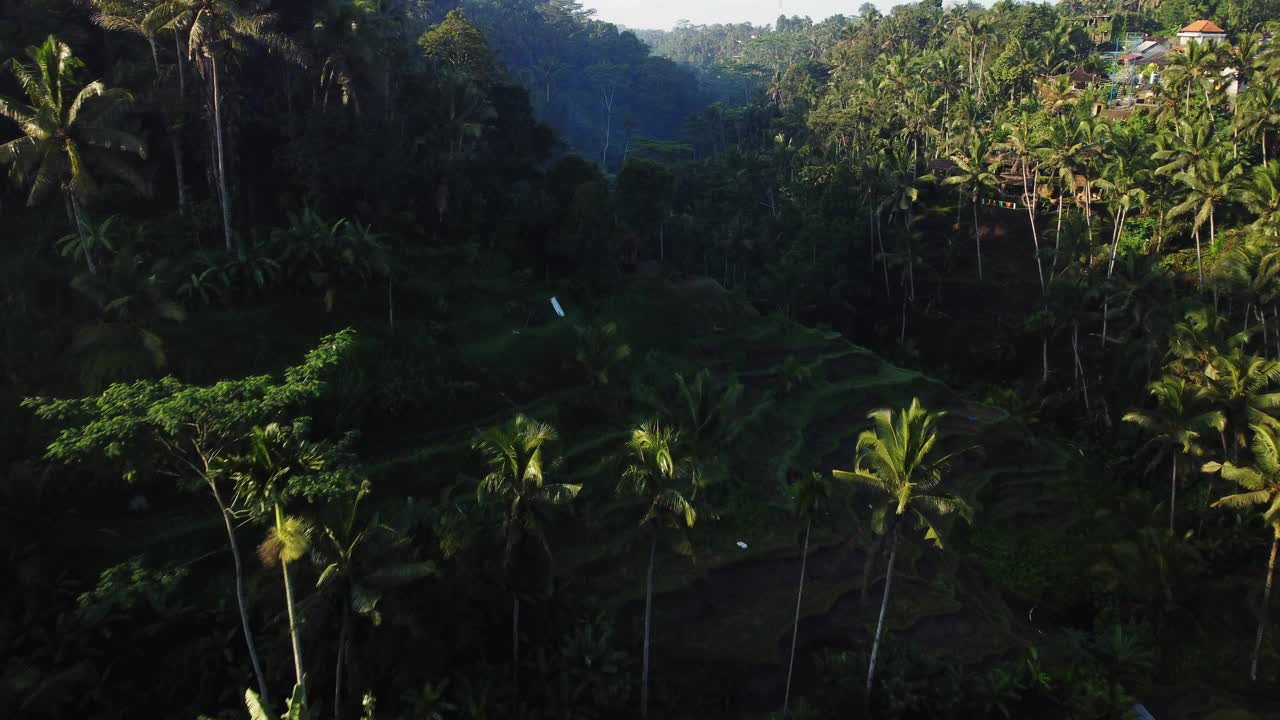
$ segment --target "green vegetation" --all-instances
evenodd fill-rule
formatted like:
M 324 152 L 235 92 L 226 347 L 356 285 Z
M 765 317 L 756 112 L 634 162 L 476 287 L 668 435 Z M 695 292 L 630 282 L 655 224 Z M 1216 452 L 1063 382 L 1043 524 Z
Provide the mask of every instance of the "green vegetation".
M 1272 593 L 1280 528 L 1280 57 L 1275 10 L 1264 3 L 906 5 L 826 18 L 625 32 L 572 0 L 0 0 L 0 220 L 0 705 L 10 717 L 423 718 L 1124 718 L 1141 702 L 1162 718 L 1270 717 L 1280 672 Z M 1131 32 L 1170 33 L 1199 18 L 1227 27 L 1226 40 L 1182 45 L 1136 74 L 1112 55 Z

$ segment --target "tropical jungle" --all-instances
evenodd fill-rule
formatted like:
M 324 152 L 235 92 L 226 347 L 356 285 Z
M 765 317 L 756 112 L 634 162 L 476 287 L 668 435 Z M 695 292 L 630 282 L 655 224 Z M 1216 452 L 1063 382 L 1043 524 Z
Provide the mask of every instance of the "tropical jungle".
M 651 29 L 618 27 L 575 0 L 0 0 L 0 659 L 0 717 L 420 720 L 679 718 L 975 718 L 1257 720 L 1280 718 L 1280 643 L 1273 586 L 1280 540 L 1280 29 L 1273 0 L 1077 0 L 849 7 L 848 15 Z

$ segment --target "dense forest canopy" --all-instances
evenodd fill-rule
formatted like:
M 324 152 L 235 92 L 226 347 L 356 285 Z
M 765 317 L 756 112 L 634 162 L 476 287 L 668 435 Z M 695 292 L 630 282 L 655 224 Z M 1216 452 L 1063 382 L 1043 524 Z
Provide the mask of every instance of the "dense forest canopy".
M 0 332 L 0 706 L 5 717 L 430 718 L 1129 718 L 1269 718 L 1280 704 L 1274 580 L 1280 529 L 1280 124 L 1280 6 L 1257 0 L 899 5 L 883 13 L 870 4 L 830 18 L 627 31 L 570 0 L 0 0 Z

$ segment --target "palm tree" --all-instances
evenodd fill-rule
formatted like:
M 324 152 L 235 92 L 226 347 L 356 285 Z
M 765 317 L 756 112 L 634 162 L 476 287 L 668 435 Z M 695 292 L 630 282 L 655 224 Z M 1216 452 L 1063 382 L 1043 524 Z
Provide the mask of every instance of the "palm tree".
M 335 88 L 339 93 L 343 107 L 351 107 L 355 115 L 361 115 L 360 81 L 369 74 L 378 54 L 376 48 L 375 6 L 366 0 L 327 0 L 317 14 L 313 27 L 313 34 L 318 56 L 323 58 L 320 69 L 321 108 L 327 108 L 330 94 Z
M 1246 301 L 1244 312 L 1244 333 L 1248 333 L 1251 310 L 1259 318 L 1262 329 L 1262 354 L 1267 357 L 1269 342 L 1269 329 L 1267 323 L 1267 309 L 1273 304 L 1280 286 L 1280 251 L 1276 250 L 1271 239 L 1264 236 L 1256 236 L 1235 247 L 1221 258 L 1216 269 L 1218 274 L 1237 290 Z
M 971 136 L 965 153 L 951 156 L 951 160 L 955 163 L 959 173 L 943 179 L 942 186 L 960 186 L 969 191 L 973 216 L 973 229 L 977 252 L 979 281 L 983 278 L 980 229 L 978 223 L 978 206 L 983 195 L 997 187 L 1000 182 L 993 171 L 995 164 L 989 159 L 990 149 L 990 141 L 975 131 Z
M 1208 396 L 1204 389 L 1191 387 L 1183 378 L 1164 377 L 1149 386 L 1150 395 L 1157 401 L 1155 410 L 1135 410 L 1125 414 L 1122 420 L 1138 426 L 1151 435 L 1147 443 L 1153 454 L 1149 468 L 1154 468 L 1168 457 L 1171 467 L 1171 478 L 1169 508 L 1169 531 L 1173 532 L 1177 498 L 1179 464 L 1185 458 L 1204 453 L 1200 441 L 1202 432 L 1212 429 L 1222 432 L 1225 427 L 1226 417 L 1221 411 L 1204 409 Z
M 887 409 L 874 410 L 868 416 L 874 423 L 873 429 L 863 431 L 858 438 L 853 470 L 833 470 L 833 477 L 864 486 L 883 496 L 885 502 L 873 516 L 874 524 L 890 532 L 890 550 L 881 605 L 870 656 L 866 687 L 869 696 L 873 685 L 876 662 L 883 631 L 892 582 L 901 522 L 909 517 L 914 518 L 919 527 L 926 530 L 925 538 L 942 547 L 942 537 L 938 517 L 956 513 L 969 522 L 972 518 L 972 510 L 966 502 L 956 496 L 939 493 L 951 455 L 940 455 L 935 451 L 938 438 L 937 423 L 944 413 L 927 411 L 916 398 L 909 407 L 896 413 Z
M 1274 237 L 1280 234 L 1280 161 L 1275 161 L 1254 167 L 1250 184 L 1240 189 L 1239 197 L 1241 201 L 1250 212 L 1258 217 L 1252 226 L 1268 235 Z
M 1246 447 L 1245 429 L 1254 425 L 1262 425 L 1280 429 L 1280 420 L 1275 416 L 1280 406 L 1280 392 L 1269 391 L 1280 378 L 1280 361 L 1266 359 L 1246 352 L 1242 346 L 1235 346 L 1228 352 L 1218 354 L 1211 359 L 1204 371 L 1210 397 L 1222 407 L 1227 421 L 1227 427 L 1234 436 L 1234 448 Z
M 1250 674 L 1252 680 L 1256 681 L 1259 656 L 1270 610 L 1270 600 L 1278 548 L 1280 544 L 1280 445 L 1272 428 L 1255 424 L 1252 444 L 1253 466 L 1238 467 L 1230 463 L 1209 462 L 1202 469 L 1209 473 L 1219 473 L 1224 478 L 1240 486 L 1243 492 L 1223 497 L 1213 503 L 1213 507 L 1225 507 L 1240 510 L 1256 506 L 1265 506 L 1262 517 L 1271 530 L 1272 540 L 1265 580 L 1263 598 L 1252 656 Z
M 349 661 L 350 626 L 353 613 L 366 617 L 375 625 L 380 624 L 381 616 L 377 607 L 385 591 L 435 574 L 435 563 L 415 560 L 409 536 L 401 530 L 407 523 L 384 523 L 377 514 L 366 518 L 361 512 L 361 504 L 370 490 L 369 481 L 363 481 L 356 492 L 342 502 L 331 504 L 322 511 L 316 533 L 318 540 L 315 551 L 325 564 L 316 584 L 317 589 L 329 589 L 335 592 L 339 606 L 340 626 L 337 642 L 334 689 L 335 718 L 341 712 L 345 671 Z
M 1017 122 L 1005 126 L 1009 132 L 1008 139 L 999 147 L 1013 152 L 1022 180 L 1023 189 L 1022 200 L 1027 212 L 1030 225 L 1040 286 L 1043 294 L 1046 289 L 1046 283 L 1042 260 L 1036 219 L 1041 171 L 1038 163 L 1033 163 L 1036 147 L 1029 116 L 1024 113 Z
M 295 595 L 288 564 L 302 558 L 309 548 L 310 525 L 300 518 L 287 515 L 283 508 L 293 497 L 312 494 L 311 482 L 326 470 L 327 459 L 321 447 L 305 439 L 306 429 L 304 424 L 286 425 L 271 423 L 251 429 L 247 454 L 225 462 L 237 491 L 257 517 L 270 519 L 273 523 L 258 551 L 264 565 L 271 567 L 279 563 L 283 577 L 297 687 L 304 687 L 305 675 L 300 640 Z
M 484 456 L 489 471 L 477 485 L 477 500 L 482 503 L 490 501 L 502 508 L 503 516 L 501 530 L 504 541 L 503 566 L 510 575 L 517 550 L 528 540 L 535 541 L 548 559 L 553 555 L 544 529 L 546 508 L 568 504 L 580 491 L 582 485 L 546 482 L 546 474 L 558 464 L 550 457 L 550 446 L 558 437 L 555 428 L 520 414 L 507 423 L 483 432 L 472 445 Z M 518 687 L 519 649 L 519 593 L 512 587 L 512 671 Z
M 787 717 L 794 664 L 800 614 L 807 568 L 807 559 L 811 529 L 817 512 L 830 497 L 831 487 L 829 479 L 820 473 L 814 472 L 788 488 L 788 498 L 791 509 L 799 520 L 803 521 L 805 526 L 800 573 L 797 594 L 796 608 L 793 625 L 793 636 L 790 650 L 782 713 L 783 717 Z
M 1035 153 L 1039 161 L 1056 180 L 1058 196 L 1054 251 L 1050 272 L 1050 282 L 1055 278 L 1061 242 L 1064 199 L 1068 193 L 1074 194 L 1076 190 L 1076 176 L 1083 163 L 1082 155 L 1086 147 L 1079 125 L 1073 118 L 1063 116 L 1056 119 L 1037 140 Z
M 1180 52 L 1173 53 L 1167 70 L 1168 82 L 1175 86 L 1185 87 L 1186 105 L 1190 106 L 1190 94 L 1193 86 L 1200 85 L 1204 92 L 1206 107 L 1211 106 L 1209 87 L 1208 83 L 1216 79 L 1219 68 L 1217 48 L 1209 43 L 1199 42 L 1192 42 Z
M 229 60 L 249 42 L 257 43 L 290 59 L 300 60 L 300 56 L 289 39 L 268 30 L 276 18 L 270 14 L 257 14 L 246 8 L 243 0 L 166 0 L 148 13 L 140 25 L 144 31 L 153 34 L 163 30 L 186 33 L 187 47 L 199 73 L 210 80 L 209 109 L 213 119 L 214 146 L 216 153 L 215 174 L 218 186 L 225 243 L 227 251 L 233 250 L 230 197 L 226 174 L 222 114 L 222 93 L 220 85 L 220 70 L 223 63 Z
M 83 64 L 72 55 L 71 48 L 50 35 L 42 45 L 26 50 L 32 65 L 27 66 L 13 60 L 9 68 L 31 102 L 28 106 L 0 95 L 0 115 L 18 124 L 22 132 L 21 136 L 0 146 L 0 163 L 9 165 L 12 176 L 27 187 L 27 205 L 33 206 L 39 203 L 55 185 L 61 190 L 66 204 L 69 224 L 83 239 L 84 225 L 81 206 L 99 187 L 95 176 L 101 173 L 123 181 L 142 193 L 146 193 L 146 184 L 142 177 L 121 158 L 124 153 L 146 158 L 145 147 L 141 139 L 118 128 L 114 123 L 119 109 L 133 99 L 126 91 L 107 88 L 102 81 L 94 81 L 75 90 L 75 73 Z M 90 273 L 97 273 L 91 252 L 85 252 L 85 260 Z
M 737 411 L 737 404 L 743 390 L 742 384 L 732 377 L 720 384 L 712 380 L 710 371 L 705 368 L 688 380 L 680 373 L 675 374 L 679 398 L 676 423 L 682 429 L 681 437 L 689 454 L 691 479 L 694 487 L 691 500 L 696 500 L 699 490 L 724 480 L 729 474 L 728 452 L 731 444 L 744 429 L 743 417 Z
M 1172 218 L 1194 211 L 1193 228 L 1195 235 L 1199 284 L 1203 287 L 1204 273 L 1199 231 L 1205 222 L 1210 224 L 1211 247 L 1216 247 L 1215 212 L 1221 204 L 1234 196 L 1236 183 L 1243 171 L 1243 167 L 1220 155 L 1208 157 L 1192 169 L 1179 172 L 1174 178 L 1186 188 L 1188 198 L 1170 210 L 1168 216 Z
M 677 432 L 655 420 L 643 424 L 633 430 L 626 446 L 631 459 L 623 471 L 618 488 L 619 495 L 639 498 L 645 508 L 639 526 L 648 533 L 650 541 L 645 597 L 645 610 L 640 709 L 642 717 L 647 717 L 649 693 L 650 643 L 651 631 L 654 565 L 659 534 L 665 528 L 692 528 L 698 516 L 691 500 L 684 494 L 683 487 L 691 474 L 689 463 L 676 457 L 674 452 L 679 439 Z M 686 539 L 678 545 L 687 552 L 688 543 Z
M 1268 164 L 1268 133 L 1270 129 L 1280 125 L 1280 83 L 1269 77 L 1264 77 L 1251 84 L 1244 93 L 1243 108 L 1246 125 L 1257 132 L 1262 153 L 1262 165 Z
M 158 51 L 159 39 L 158 30 L 143 25 L 147 13 L 157 5 L 160 0 L 93 0 L 94 22 L 108 31 L 125 32 L 141 37 L 148 44 L 155 74 L 153 85 L 158 86 L 162 75 L 162 70 Z M 180 119 L 165 123 L 173 156 L 179 214 L 185 214 L 186 198 L 181 140 L 178 130 Z M 175 42 L 177 46 L 178 80 L 179 84 L 178 103 L 161 103 L 167 105 L 180 105 L 185 95 L 185 83 L 182 67 L 181 41 L 175 32 Z

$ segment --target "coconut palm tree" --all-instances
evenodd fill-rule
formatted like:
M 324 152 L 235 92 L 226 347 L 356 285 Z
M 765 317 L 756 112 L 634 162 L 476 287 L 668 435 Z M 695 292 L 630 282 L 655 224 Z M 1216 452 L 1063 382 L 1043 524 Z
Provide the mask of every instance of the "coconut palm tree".
M 269 30 L 275 19 L 274 15 L 255 13 L 244 0 L 166 0 L 147 13 L 141 24 L 143 31 L 153 34 L 163 30 L 184 33 L 187 38 L 187 48 L 201 76 L 207 78 L 211 84 L 208 100 L 213 129 L 216 159 L 215 174 L 218 185 L 225 244 L 227 251 L 233 250 L 230 195 L 226 175 L 226 165 L 223 136 L 221 75 L 223 64 L 230 61 L 250 43 L 261 45 L 289 59 L 301 61 L 301 56 L 288 38 Z
M 1217 273 L 1246 300 L 1244 312 L 1244 333 L 1248 332 L 1252 313 L 1258 317 L 1262 330 L 1262 354 L 1267 357 L 1270 337 L 1267 321 L 1267 310 L 1272 307 L 1280 287 L 1280 251 L 1276 250 L 1271 239 L 1264 236 L 1255 236 L 1238 245 L 1224 255 L 1219 261 L 1216 268 Z
M 998 147 L 1014 154 L 1018 171 L 1021 177 L 1023 186 L 1022 201 L 1027 212 L 1031 230 L 1039 282 L 1043 294 L 1046 289 L 1046 282 L 1040 248 L 1038 228 L 1036 220 L 1041 170 L 1035 159 L 1036 141 L 1029 114 L 1024 113 L 1014 122 L 1005 126 L 1009 137 Z
M 1246 446 L 1246 429 L 1255 424 L 1280 429 L 1280 419 L 1276 416 L 1280 407 L 1280 393 L 1272 390 L 1280 377 L 1280 361 L 1266 359 L 1247 353 L 1242 346 L 1237 346 L 1228 351 L 1212 357 L 1204 371 L 1210 396 L 1222 409 L 1226 417 L 1228 436 L 1234 437 L 1232 453 Z
M 1153 455 L 1148 469 L 1153 469 L 1167 458 L 1172 469 L 1169 502 L 1169 531 L 1174 530 L 1179 472 L 1179 466 L 1185 459 L 1203 454 L 1204 449 L 1201 443 L 1201 433 L 1213 429 L 1222 432 L 1225 427 L 1226 417 L 1221 411 L 1207 408 L 1209 398 L 1206 389 L 1193 387 L 1183 378 L 1164 377 L 1149 386 L 1149 391 L 1156 403 L 1155 410 L 1134 410 L 1123 416 L 1123 421 L 1137 425 L 1150 435 L 1147 445 Z
M 942 186 L 960 186 L 969 192 L 973 216 L 973 230 L 977 251 L 979 281 L 983 279 L 983 273 L 980 230 L 978 222 L 978 207 L 984 195 L 998 187 L 999 181 L 994 172 L 995 164 L 989 157 L 991 148 L 989 139 L 975 131 L 971 136 L 964 153 L 951 156 L 959 172 L 942 180 Z
M 645 609 L 640 706 L 641 717 L 647 717 L 649 693 L 650 643 L 651 632 L 654 566 L 659 535 L 665 529 L 676 531 L 694 527 L 697 517 L 695 507 L 684 491 L 691 475 L 689 462 L 676 457 L 675 450 L 680 439 L 677 432 L 655 420 L 643 424 L 633 430 L 626 447 L 631 459 L 623 471 L 618 488 L 618 495 L 640 499 L 644 512 L 639 525 L 649 536 L 650 543 L 645 594 Z M 688 553 L 688 540 L 680 539 L 677 544 L 679 550 Z
M 1280 83 L 1269 77 L 1264 77 L 1250 85 L 1245 91 L 1242 103 L 1242 114 L 1246 126 L 1257 133 L 1262 153 L 1262 165 L 1268 164 L 1268 137 L 1270 130 L 1280 126 Z
M 1209 462 L 1202 469 L 1209 473 L 1219 473 L 1223 478 L 1240 486 L 1243 492 L 1223 497 L 1213 503 L 1213 507 L 1223 507 L 1240 510 L 1261 506 L 1265 507 L 1261 516 L 1271 532 L 1271 545 L 1264 586 L 1264 590 L 1250 668 L 1250 678 L 1256 682 L 1259 656 L 1270 610 L 1270 601 L 1278 548 L 1280 544 L 1280 444 L 1273 429 L 1267 426 L 1257 425 L 1252 428 L 1254 434 L 1251 445 L 1253 465 L 1240 467 L 1229 463 Z
M 312 34 L 317 57 L 321 59 L 319 78 L 322 108 L 327 108 L 330 95 L 336 89 L 344 107 L 350 107 L 355 115 L 361 115 L 361 83 L 368 80 L 378 58 L 376 18 L 376 7 L 367 0 L 326 0 L 317 12 Z
M 557 466 L 555 459 L 550 457 L 551 445 L 559 437 L 553 427 L 520 414 L 507 423 L 487 430 L 476 439 L 472 446 L 484 456 L 489 471 L 477 485 L 477 500 L 481 503 L 490 502 L 502 508 L 503 566 L 510 576 L 517 552 L 526 541 L 533 541 L 548 559 L 553 555 L 545 530 L 547 508 L 568 504 L 581 491 L 581 484 L 547 483 L 546 474 Z M 520 594 L 512 587 L 512 671 L 518 687 Z
M 143 39 L 149 47 L 154 73 L 153 84 L 157 89 L 163 74 L 159 54 L 159 31 L 143 24 L 147 14 L 159 4 L 162 0 L 93 0 L 94 22 L 108 31 L 123 32 L 135 35 Z M 186 197 L 182 145 L 179 129 L 182 120 L 172 109 L 164 114 L 169 115 L 166 125 L 173 157 L 179 214 L 186 214 Z M 178 71 L 178 103 L 166 102 L 162 99 L 152 100 L 168 108 L 179 107 L 178 114 L 185 95 L 185 81 L 182 65 L 181 41 L 178 33 L 174 33 Z
M 1235 196 L 1235 190 L 1240 176 L 1243 172 L 1243 167 L 1220 154 L 1207 157 L 1192 169 L 1181 171 L 1173 178 L 1186 188 L 1187 197 L 1184 201 L 1170 210 L 1168 216 L 1172 218 L 1194 211 L 1193 222 L 1193 232 L 1195 236 L 1199 282 L 1202 288 L 1204 277 L 1202 254 L 1198 232 L 1207 220 L 1209 225 L 1211 247 L 1216 247 L 1216 232 L 1215 213 L 1219 206 Z
M 1166 73 L 1167 79 L 1172 86 L 1184 88 L 1186 105 L 1190 106 L 1190 96 L 1193 88 L 1199 86 L 1203 91 L 1207 108 L 1212 105 L 1210 93 L 1210 83 L 1217 79 L 1220 66 L 1218 52 L 1219 48 L 1212 44 L 1203 42 L 1191 42 L 1180 53 L 1170 53 L 1171 57 Z
M 1239 198 L 1246 208 L 1257 217 L 1252 226 L 1272 238 L 1280 234 L 1280 161 L 1273 161 L 1254 167 L 1249 184 L 1240 189 Z
M 144 194 L 148 188 L 144 180 L 122 157 L 131 154 L 145 159 L 146 151 L 142 139 L 117 127 L 118 111 L 133 99 L 125 90 L 108 89 L 102 81 L 93 81 L 77 89 L 75 75 L 82 65 L 68 46 L 50 35 L 41 46 L 28 48 L 29 66 L 14 60 L 8 66 L 31 103 L 27 105 L 0 95 L 0 115 L 18 124 L 21 136 L 0 146 L 0 164 L 10 165 L 10 175 L 26 188 L 28 206 L 37 205 L 54 186 L 61 190 L 66 205 L 69 224 L 81 237 L 85 247 L 82 204 L 99 189 L 98 176 L 112 176 Z M 90 273 L 98 272 L 91 252 L 83 253 Z
M 787 492 L 790 509 L 805 526 L 802 549 L 800 574 L 797 592 L 796 609 L 793 624 L 793 634 L 789 657 L 782 713 L 783 717 L 787 717 L 794 665 L 798 628 L 807 568 L 807 559 L 811 530 L 817 513 L 830 497 L 831 491 L 830 479 L 820 473 L 814 472 L 787 488 Z
M 951 455 L 939 455 L 936 447 L 938 439 L 937 423 L 944 413 L 927 411 L 916 398 L 909 407 L 895 413 L 887 408 L 874 411 L 867 416 L 874 422 L 873 428 L 862 432 L 858 437 L 854 467 L 850 470 L 833 470 L 833 477 L 869 488 L 885 500 L 873 517 L 873 524 L 889 533 L 890 547 L 881 605 L 869 661 L 866 689 L 871 692 L 893 578 L 893 572 L 902 522 L 912 518 L 925 533 L 925 538 L 942 547 L 941 515 L 958 514 L 967 521 L 972 520 L 972 508 L 958 497 L 940 492 Z
M 1079 124 L 1074 118 L 1062 116 L 1055 119 L 1036 140 L 1035 155 L 1050 177 L 1056 180 L 1058 198 L 1054 250 L 1050 271 L 1050 283 L 1056 275 L 1062 230 L 1062 220 L 1065 196 L 1076 193 L 1076 178 L 1083 166 L 1083 156 L 1086 146 Z

